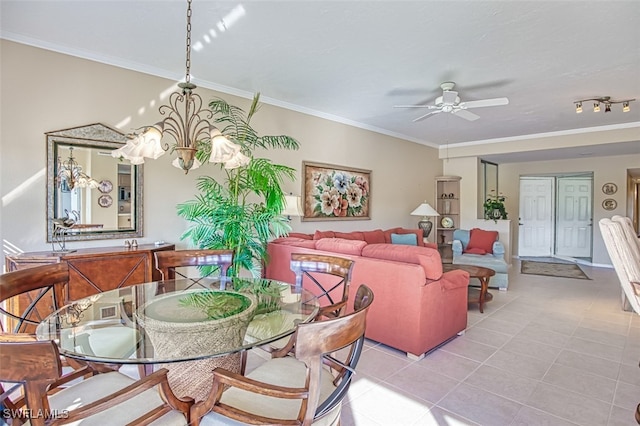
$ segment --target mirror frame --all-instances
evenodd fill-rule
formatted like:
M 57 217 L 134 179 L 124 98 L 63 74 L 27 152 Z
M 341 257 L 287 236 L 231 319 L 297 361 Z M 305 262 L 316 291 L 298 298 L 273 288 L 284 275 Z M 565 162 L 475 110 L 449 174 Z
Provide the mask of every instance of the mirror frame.
M 127 140 L 126 135 L 102 123 L 97 123 L 88 125 L 44 133 L 47 140 L 47 203 L 46 226 L 47 230 L 46 237 L 48 243 L 53 242 L 53 221 L 55 217 L 56 163 L 57 159 L 56 152 L 58 145 L 108 149 L 113 150 L 119 148 L 125 144 Z M 120 230 L 106 230 L 86 231 L 75 233 L 70 233 L 65 236 L 66 241 L 79 241 L 143 237 L 143 165 L 132 165 L 132 175 L 135 180 L 135 205 L 131 208 L 135 215 L 132 228 Z

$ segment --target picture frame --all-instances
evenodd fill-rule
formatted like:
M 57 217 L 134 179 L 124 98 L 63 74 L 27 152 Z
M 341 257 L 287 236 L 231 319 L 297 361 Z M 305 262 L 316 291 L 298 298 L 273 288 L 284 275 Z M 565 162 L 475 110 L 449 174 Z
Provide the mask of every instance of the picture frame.
M 602 188 L 602 192 L 607 195 L 612 195 L 616 193 L 618 188 L 617 189 L 617 185 L 615 183 L 609 182 L 610 183 L 605 183 Z
M 305 161 L 303 165 L 302 176 L 303 212 L 302 221 L 360 220 L 369 220 L 371 205 L 371 170 Z

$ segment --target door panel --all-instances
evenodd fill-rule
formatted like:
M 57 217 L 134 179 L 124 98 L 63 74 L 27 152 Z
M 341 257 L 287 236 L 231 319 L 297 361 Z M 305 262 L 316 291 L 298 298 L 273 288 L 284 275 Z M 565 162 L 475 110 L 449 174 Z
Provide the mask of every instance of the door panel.
M 558 191 L 556 254 L 560 256 L 577 257 L 590 257 L 592 241 L 592 178 L 559 177 L 557 181 Z
M 550 256 L 552 248 L 553 216 L 553 178 L 520 178 L 520 210 L 519 241 L 518 256 Z

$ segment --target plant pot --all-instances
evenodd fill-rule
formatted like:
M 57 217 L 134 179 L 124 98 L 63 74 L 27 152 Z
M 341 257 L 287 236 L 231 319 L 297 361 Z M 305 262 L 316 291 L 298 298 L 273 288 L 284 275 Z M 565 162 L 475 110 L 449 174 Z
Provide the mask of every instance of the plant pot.
M 254 315 L 257 305 L 256 299 L 250 295 L 232 292 L 250 300 L 249 306 L 244 310 L 234 315 L 220 319 L 207 319 L 207 314 L 192 306 L 182 306 L 179 301 L 192 292 L 184 292 L 160 297 L 152 300 L 144 305 L 142 310 L 136 313 L 137 318 L 154 347 L 154 357 L 167 360 L 188 357 L 206 356 L 217 353 L 224 353 L 232 349 L 242 346 L 247 328 Z M 168 368 L 169 385 L 178 397 L 191 396 L 197 401 L 205 399 L 211 389 L 212 381 L 212 370 L 218 366 L 234 372 L 240 372 L 241 361 L 240 352 L 234 354 L 192 361 L 161 364 L 160 368 Z

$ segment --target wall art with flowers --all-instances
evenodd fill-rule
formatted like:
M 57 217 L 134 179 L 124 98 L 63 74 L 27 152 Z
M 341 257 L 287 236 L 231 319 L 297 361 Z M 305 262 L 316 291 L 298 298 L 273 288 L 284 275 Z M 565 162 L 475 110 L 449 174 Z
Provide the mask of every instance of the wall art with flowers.
M 303 188 L 304 210 L 303 221 L 314 221 L 342 219 L 347 220 L 357 220 L 370 219 L 371 187 L 371 171 L 319 163 L 303 162 Z

